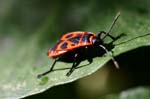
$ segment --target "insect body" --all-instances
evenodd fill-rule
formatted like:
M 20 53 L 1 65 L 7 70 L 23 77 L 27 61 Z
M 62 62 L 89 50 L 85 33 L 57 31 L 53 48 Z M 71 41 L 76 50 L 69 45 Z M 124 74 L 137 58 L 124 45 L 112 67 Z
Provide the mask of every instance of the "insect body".
M 92 61 L 92 57 L 90 57 L 95 49 L 99 48 L 103 50 L 107 53 L 108 53 L 108 51 L 106 47 L 104 46 L 103 39 L 107 36 L 114 40 L 115 38 L 113 37 L 109 34 L 116 21 L 120 15 L 120 13 L 118 13 L 115 18 L 108 32 L 101 31 L 96 35 L 95 33 L 89 32 L 80 31 L 72 32 L 67 33 L 62 36 L 55 46 L 49 49 L 48 52 L 48 57 L 49 57 L 55 60 L 54 61 L 51 67 L 48 71 L 38 75 L 38 79 L 39 78 L 49 73 L 50 72 L 52 72 L 56 62 L 59 61 L 64 61 L 73 63 L 72 66 L 66 75 L 68 76 L 72 75 L 71 74 L 74 70 L 79 64 L 81 61 L 87 59 L 89 62 L 90 64 Z M 117 68 L 119 68 L 119 66 L 117 62 L 115 60 L 111 54 L 110 55 L 112 58 L 112 60 Z M 102 34 L 104 34 L 103 38 L 102 35 Z
M 82 47 L 93 46 L 94 43 L 96 43 L 94 42 L 98 40 L 96 35 L 94 33 L 90 32 L 87 32 L 77 31 L 75 32 L 70 32 L 62 36 L 59 42 L 53 47 L 48 51 L 48 56 L 51 58 L 55 58 L 60 56 L 64 54 L 69 51 L 71 51 L 75 49 L 81 48 Z

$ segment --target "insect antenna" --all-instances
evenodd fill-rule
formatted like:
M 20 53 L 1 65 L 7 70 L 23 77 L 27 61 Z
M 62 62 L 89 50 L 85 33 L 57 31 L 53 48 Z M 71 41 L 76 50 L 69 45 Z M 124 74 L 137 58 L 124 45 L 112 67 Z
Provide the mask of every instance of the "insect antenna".
M 108 32 L 106 32 L 106 33 L 102 39 L 104 39 L 108 34 L 109 36 L 109 34 L 114 26 L 120 15 L 120 12 L 118 12 L 115 17 L 109 29 L 108 28 Z

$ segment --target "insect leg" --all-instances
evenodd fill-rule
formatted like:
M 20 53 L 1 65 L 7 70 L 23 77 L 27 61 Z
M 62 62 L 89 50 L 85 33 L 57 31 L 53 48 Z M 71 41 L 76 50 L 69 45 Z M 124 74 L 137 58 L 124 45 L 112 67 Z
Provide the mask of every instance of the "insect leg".
M 85 57 L 87 57 L 87 59 L 90 65 L 93 61 L 93 60 L 90 56 L 86 56 L 86 55 L 90 54 L 88 52 L 88 46 L 85 46 Z
M 58 59 L 59 58 L 55 59 L 50 69 L 50 70 L 47 71 L 41 74 L 37 75 L 37 78 L 41 78 L 42 77 L 53 71 L 53 69 L 55 65 L 58 60 Z
M 75 57 L 73 63 L 73 64 L 70 70 L 68 71 L 70 72 L 67 72 L 66 76 L 70 76 L 77 66 L 78 66 L 80 62 L 81 61 L 77 60 L 79 55 L 76 53 L 74 57 Z
M 104 51 L 110 55 L 113 62 L 116 68 L 119 69 L 119 64 L 118 63 L 113 56 L 112 53 L 110 54 L 106 47 L 102 45 L 98 45 L 104 50 L 106 50 Z
M 104 37 L 106 37 L 106 34 L 108 36 L 113 40 L 117 39 L 116 38 L 107 33 L 103 31 L 100 31 L 100 33 L 98 33 L 98 37 L 100 38 L 102 34 L 105 34 L 103 38 L 101 38 L 103 41 Z

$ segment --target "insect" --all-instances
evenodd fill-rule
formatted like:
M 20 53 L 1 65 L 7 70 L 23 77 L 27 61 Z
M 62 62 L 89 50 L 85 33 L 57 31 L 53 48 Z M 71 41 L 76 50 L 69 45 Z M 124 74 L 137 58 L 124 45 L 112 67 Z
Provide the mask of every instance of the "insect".
M 71 62 L 72 63 L 72 67 L 70 69 L 66 74 L 66 76 L 70 76 L 72 73 L 82 60 L 87 59 L 89 61 L 89 65 L 92 61 L 92 58 L 88 56 L 92 55 L 91 53 L 95 52 L 92 50 L 99 48 L 101 49 L 110 55 L 113 62 L 117 69 L 119 66 L 117 62 L 112 55 L 113 54 L 110 54 L 108 50 L 104 45 L 105 45 L 103 41 L 107 36 L 114 40 L 115 38 L 109 34 L 111 31 L 116 22 L 120 15 L 118 12 L 112 23 L 110 27 L 108 32 L 101 31 L 96 35 L 95 33 L 82 31 L 70 32 L 63 35 L 54 47 L 50 48 L 48 51 L 48 57 L 49 57 L 55 60 L 54 61 L 50 69 L 50 70 L 47 71 L 43 73 L 38 75 L 37 77 L 39 78 L 53 71 L 54 65 L 55 67 L 56 62 L 61 61 Z M 103 34 L 103 38 L 102 36 Z M 101 53 L 100 51 L 99 53 Z

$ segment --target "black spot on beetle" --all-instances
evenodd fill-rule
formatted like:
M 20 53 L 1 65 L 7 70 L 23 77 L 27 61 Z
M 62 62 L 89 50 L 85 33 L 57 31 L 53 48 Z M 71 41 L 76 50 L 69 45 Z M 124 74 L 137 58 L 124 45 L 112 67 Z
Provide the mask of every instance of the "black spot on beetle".
M 70 41 L 76 44 L 78 44 L 81 36 L 76 36 L 76 37 L 68 39 L 68 41 Z
M 91 35 L 89 34 L 85 34 L 82 39 L 82 42 L 86 42 L 89 43 L 91 41 L 89 39 Z
M 75 46 L 75 44 L 71 44 L 71 46 Z
M 65 37 L 68 38 L 72 37 L 73 34 L 69 34 Z
M 68 44 L 67 42 L 64 42 L 61 46 L 62 49 L 66 49 Z

